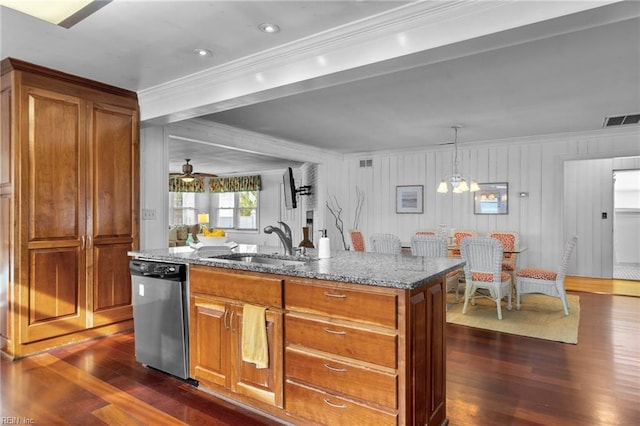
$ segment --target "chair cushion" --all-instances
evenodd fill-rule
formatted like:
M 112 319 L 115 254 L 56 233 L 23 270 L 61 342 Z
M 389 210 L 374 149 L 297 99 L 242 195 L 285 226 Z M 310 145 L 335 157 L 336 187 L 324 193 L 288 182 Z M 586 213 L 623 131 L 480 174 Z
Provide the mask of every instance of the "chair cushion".
M 452 278 L 458 275 L 460 271 L 461 270 L 455 270 L 446 274 L 446 278 Z
M 516 237 L 512 234 L 495 233 L 491 233 L 489 237 L 496 239 L 500 241 L 503 247 L 503 250 L 508 251 L 514 250 Z M 512 258 L 512 253 L 504 253 L 504 259 L 508 259 Z M 507 270 L 504 267 L 503 270 Z
M 503 249 L 509 251 L 509 250 L 513 250 L 515 246 L 515 236 L 511 234 L 491 233 L 491 237 L 496 239 L 500 241 L 503 245 Z
M 556 280 L 557 274 L 556 272 L 548 270 L 537 268 L 526 268 L 518 271 L 517 276 L 519 277 L 536 279 L 545 280 Z
M 364 240 L 361 232 L 359 231 L 351 231 L 351 237 L 354 251 L 363 251 L 365 250 L 364 245 Z
M 513 271 L 515 270 L 515 266 L 513 263 L 505 262 L 502 265 L 502 270 L 505 271 Z
M 493 274 L 491 273 L 472 272 L 472 277 L 471 277 L 473 281 L 486 282 L 492 282 L 493 280 Z M 506 281 L 510 279 L 511 278 L 508 272 L 501 272 L 501 281 Z

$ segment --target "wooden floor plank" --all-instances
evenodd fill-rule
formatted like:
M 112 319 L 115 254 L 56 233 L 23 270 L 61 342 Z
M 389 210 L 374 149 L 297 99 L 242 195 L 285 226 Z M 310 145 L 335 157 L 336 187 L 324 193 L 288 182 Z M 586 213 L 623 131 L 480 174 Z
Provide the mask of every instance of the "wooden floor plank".
M 629 296 L 640 297 L 640 281 L 630 280 L 613 279 L 591 278 L 585 277 L 567 276 L 565 279 L 565 288 L 569 291 L 574 291 L 601 294 L 622 295 Z
M 105 382 L 86 372 L 56 358 L 52 354 L 44 353 L 33 358 L 34 362 L 38 363 L 49 368 L 54 373 L 60 376 L 64 380 L 69 380 L 104 400 L 116 406 L 126 410 L 129 415 L 135 418 L 144 424 L 163 425 L 173 425 L 184 424 L 171 416 L 137 399 L 131 395 Z M 53 359 L 57 359 L 57 362 L 52 362 Z
M 93 415 L 108 425 L 115 426 L 147 426 L 147 423 L 140 421 L 130 414 L 114 405 L 108 405 L 92 412 Z
M 452 426 L 499 425 L 557 425 L 604 426 L 640 424 L 640 298 L 580 292 L 581 314 L 578 345 L 565 344 L 447 324 L 447 415 Z M 275 425 L 275 421 L 235 406 L 173 377 L 142 366 L 135 361 L 133 333 L 122 333 L 110 337 L 68 346 L 16 361 L 0 359 L 0 417 L 32 418 L 37 424 L 101 425 L 138 424 L 239 425 Z

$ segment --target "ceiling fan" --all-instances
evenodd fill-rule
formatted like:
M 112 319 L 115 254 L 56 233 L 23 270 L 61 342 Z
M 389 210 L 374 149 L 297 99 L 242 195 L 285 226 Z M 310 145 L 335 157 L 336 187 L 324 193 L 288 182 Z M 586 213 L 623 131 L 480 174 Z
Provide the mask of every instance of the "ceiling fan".
M 182 167 L 182 173 L 170 173 L 170 176 L 176 176 L 180 178 L 184 182 L 193 182 L 197 177 L 201 177 L 205 178 L 210 177 L 218 177 L 214 174 L 204 173 L 193 173 L 193 165 L 188 162 L 192 159 L 185 159 L 186 163 Z

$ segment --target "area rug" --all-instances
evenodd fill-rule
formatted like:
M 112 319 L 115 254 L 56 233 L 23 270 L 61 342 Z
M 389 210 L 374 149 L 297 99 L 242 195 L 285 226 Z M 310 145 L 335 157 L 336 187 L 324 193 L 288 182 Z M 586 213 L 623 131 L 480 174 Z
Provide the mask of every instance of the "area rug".
M 561 300 L 543 295 L 530 294 L 522 297 L 522 305 L 520 310 L 515 310 L 515 298 L 511 312 L 506 309 L 506 301 L 502 305 L 503 320 L 498 320 L 495 304 L 487 299 L 478 299 L 475 306 L 469 304 L 466 314 L 462 314 L 463 300 L 462 296 L 459 302 L 455 303 L 453 294 L 448 294 L 448 301 L 447 322 L 455 324 L 529 337 L 574 344 L 578 342 L 578 330 L 580 315 L 580 309 L 579 296 L 568 294 L 569 316 L 564 316 Z

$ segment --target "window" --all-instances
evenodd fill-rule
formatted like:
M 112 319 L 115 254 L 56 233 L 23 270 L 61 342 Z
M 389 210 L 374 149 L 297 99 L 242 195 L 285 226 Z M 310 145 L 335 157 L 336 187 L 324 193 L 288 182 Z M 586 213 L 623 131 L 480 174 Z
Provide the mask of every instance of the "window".
M 183 225 L 181 224 L 189 225 L 197 223 L 196 218 L 195 197 L 195 193 L 191 192 L 169 192 L 169 225 Z
M 216 193 L 217 199 L 217 207 L 212 225 L 219 228 L 245 230 L 257 230 L 258 226 L 257 220 L 258 214 L 258 191 L 242 191 L 240 192 L 234 192 Z

